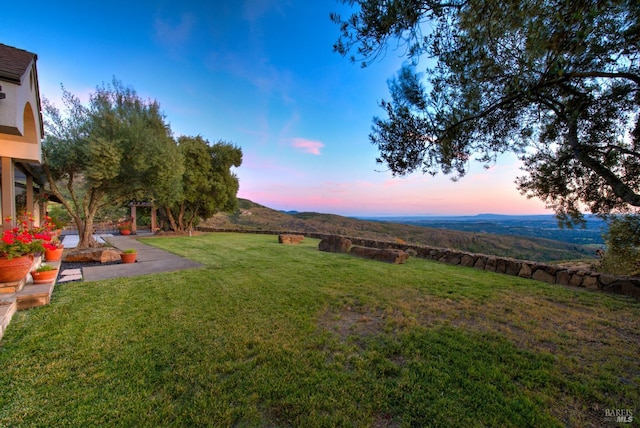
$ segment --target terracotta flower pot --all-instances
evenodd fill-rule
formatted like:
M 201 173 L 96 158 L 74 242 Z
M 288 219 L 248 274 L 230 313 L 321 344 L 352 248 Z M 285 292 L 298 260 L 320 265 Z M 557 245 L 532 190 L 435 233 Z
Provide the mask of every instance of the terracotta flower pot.
M 31 274 L 33 278 L 33 282 L 36 284 L 50 283 L 54 281 L 57 277 L 58 273 L 58 268 L 53 270 L 43 271 L 39 272 L 35 271 L 32 271 Z
M 137 253 L 121 253 L 120 255 L 122 263 L 133 263 L 136 261 Z
M 61 245 L 61 247 L 54 250 L 45 249 L 45 255 L 46 261 L 57 261 L 61 260 L 64 248 Z
M 131 234 L 131 230 L 127 229 L 122 229 L 121 231 L 120 229 L 120 234 L 123 235 L 129 235 Z
M 23 279 L 28 273 L 33 262 L 33 255 L 29 254 L 21 257 L 15 257 L 10 260 L 4 257 L 0 257 L 0 283 L 14 282 Z

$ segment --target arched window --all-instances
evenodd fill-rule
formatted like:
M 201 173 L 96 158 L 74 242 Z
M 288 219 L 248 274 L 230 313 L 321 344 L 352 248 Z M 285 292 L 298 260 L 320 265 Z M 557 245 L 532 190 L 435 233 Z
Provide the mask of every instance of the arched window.
M 36 123 L 31 104 L 27 102 L 24 108 L 23 115 L 24 131 L 23 135 L 26 142 L 31 143 L 38 144 L 38 134 L 36 126 Z

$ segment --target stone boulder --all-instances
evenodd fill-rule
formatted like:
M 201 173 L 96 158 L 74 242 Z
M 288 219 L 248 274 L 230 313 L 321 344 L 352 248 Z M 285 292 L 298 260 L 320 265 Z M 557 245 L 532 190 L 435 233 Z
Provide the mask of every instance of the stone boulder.
M 278 239 L 279 243 L 284 244 L 298 244 L 303 241 L 304 237 L 303 235 L 285 234 L 279 234 Z
M 402 250 L 396 249 L 381 249 L 358 246 L 351 246 L 350 254 L 358 257 L 381 261 L 389 263 L 400 264 L 404 263 L 410 256 Z
M 466 267 L 473 267 L 475 260 L 473 254 L 467 253 L 463 253 L 461 258 L 460 261 L 460 265 Z
M 340 236 L 331 236 L 325 238 L 321 240 L 318 247 L 320 251 L 326 252 L 343 253 L 348 253 L 352 246 L 352 242 L 348 239 Z
M 457 265 L 461 264 L 462 254 L 462 253 L 455 251 L 446 251 L 443 255 L 439 257 L 438 261 L 449 264 L 456 265 Z
M 543 267 L 538 267 L 538 268 L 534 270 L 531 276 L 531 279 L 552 284 L 555 284 L 556 280 L 555 275 L 554 275 L 550 273 Z
M 69 251 L 64 257 L 64 262 L 94 262 L 107 263 L 120 261 L 120 251 L 114 248 L 108 247 L 102 248 L 94 248 L 75 250 Z

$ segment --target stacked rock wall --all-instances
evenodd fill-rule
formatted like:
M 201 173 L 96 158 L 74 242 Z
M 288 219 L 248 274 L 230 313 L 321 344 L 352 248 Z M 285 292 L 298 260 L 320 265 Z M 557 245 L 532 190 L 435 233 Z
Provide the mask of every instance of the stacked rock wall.
M 401 264 L 405 263 L 409 256 L 405 251 L 399 249 L 387 248 L 381 248 L 367 247 L 355 245 L 351 247 L 349 254 L 358 257 L 395 264 Z
M 569 268 L 565 268 L 537 262 L 473 253 L 450 249 L 426 246 L 413 245 L 351 237 L 340 237 L 350 240 L 355 245 L 374 248 L 403 250 L 412 257 L 424 258 L 445 263 L 505 274 L 555 284 L 601 290 L 634 297 L 640 300 L 640 277 L 617 276 L 609 274 Z M 334 235 L 320 233 L 246 230 L 199 228 L 199 230 L 207 232 L 230 232 L 272 234 L 292 233 L 301 234 L 310 238 L 323 239 Z

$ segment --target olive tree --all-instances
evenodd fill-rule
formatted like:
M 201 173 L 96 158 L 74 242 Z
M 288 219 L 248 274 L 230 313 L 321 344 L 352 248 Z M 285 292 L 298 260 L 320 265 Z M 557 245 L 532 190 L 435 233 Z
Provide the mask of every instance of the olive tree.
M 157 102 L 140 98 L 135 91 L 115 79 L 111 85 L 101 85 L 91 94 L 87 105 L 83 105 L 78 97 L 63 89 L 63 102 L 66 109 L 62 112 L 49 102 L 45 102 L 46 137 L 43 143 L 43 166 L 51 192 L 60 200 L 76 224 L 79 235 L 79 248 L 95 246 L 93 234 L 94 217 L 101 208 L 120 205 L 132 199 L 158 200 L 164 203 L 172 202 L 181 195 L 182 157 Z

